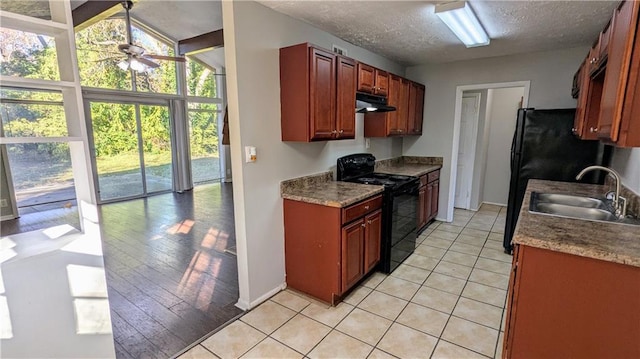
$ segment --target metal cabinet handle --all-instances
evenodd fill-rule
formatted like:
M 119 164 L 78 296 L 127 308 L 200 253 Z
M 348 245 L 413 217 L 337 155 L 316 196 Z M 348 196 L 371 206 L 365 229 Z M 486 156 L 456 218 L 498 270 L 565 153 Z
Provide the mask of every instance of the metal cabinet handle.
M 338 132 L 336 130 L 332 130 L 331 132 L 332 134 L 336 134 Z
M 591 133 L 597 133 L 599 129 L 597 127 L 593 128 L 595 127 L 591 127 L 590 130 Z
M 577 130 L 574 126 L 574 129 L 573 127 L 571 131 L 574 133 L 578 132 L 577 131 Z
M 365 205 L 364 208 L 366 210 L 367 210 L 371 207 L 369 205 Z
M 361 227 L 365 228 L 363 227 L 366 227 L 366 225 L 367 224 L 363 223 L 362 222 Z
M 372 224 L 372 221 L 370 220 L 369 219 L 367 223 L 369 224 Z
M 341 129 L 339 132 L 339 134 L 341 134 L 345 131 Z
M 596 133 L 600 130 L 597 128 L 598 127 L 594 128 L 594 132 L 596 132 Z

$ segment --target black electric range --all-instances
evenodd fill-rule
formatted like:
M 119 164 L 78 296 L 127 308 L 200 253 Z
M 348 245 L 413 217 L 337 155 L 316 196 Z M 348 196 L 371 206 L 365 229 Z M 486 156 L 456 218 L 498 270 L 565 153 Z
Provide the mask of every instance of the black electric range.
M 364 184 L 384 186 L 382 212 L 381 260 L 378 269 L 385 273 L 390 273 L 402 263 L 414 250 L 416 246 L 417 230 L 417 219 L 419 178 L 416 177 L 375 172 L 375 157 L 370 154 L 362 153 L 342 157 L 337 160 L 337 180 Z

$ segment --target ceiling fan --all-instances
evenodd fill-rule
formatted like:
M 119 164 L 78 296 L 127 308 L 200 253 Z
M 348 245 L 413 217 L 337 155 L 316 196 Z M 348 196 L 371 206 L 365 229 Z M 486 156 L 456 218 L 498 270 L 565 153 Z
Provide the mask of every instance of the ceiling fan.
M 146 50 L 142 47 L 133 44 L 132 35 L 132 29 L 130 15 L 130 11 L 133 6 L 133 1 L 123 1 L 122 5 L 125 10 L 125 14 L 127 37 L 128 43 L 118 45 L 118 50 L 128 57 L 117 64 L 123 70 L 127 70 L 131 69 L 135 71 L 143 71 L 146 67 L 155 68 L 159 67 L 159 64 L 151 59 L 160 60 L 164 60 L 180 62 L 185 62 L 185 58 L 146 53 Z

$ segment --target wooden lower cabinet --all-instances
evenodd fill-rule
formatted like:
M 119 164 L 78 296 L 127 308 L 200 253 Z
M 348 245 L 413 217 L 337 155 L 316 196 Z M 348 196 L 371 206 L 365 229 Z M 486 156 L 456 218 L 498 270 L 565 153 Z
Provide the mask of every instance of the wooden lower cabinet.
M 286 281 L 288 287 L 302 292 L 334 305 L 340 301 L 343 295 L 368 273 L 374 269 L 380 260 L 382 212 L 381 213 L 382 197 L 377 195 L 345 208 L 339 208 L 285 199 L 284 204 L 285 256 Z
M 438 200 L 439 184 L 439 175 L 440 171 L 436 170 L 421 176 L 420 181 L 421 184 L 419 190 L 418 212 L 417 226 L 419 232 L 432 220 L 437 216 L 438 212 L 439 198 Z
M 640 267 L 626 265 L 517 244 L 514 249 L 514 257 L 508 295 L 503 358 L 640 358 Z
M 360 280 L 364 274 L 364 239 L 365 223 L 361 220 L 346 226 L 342 228 L 341 249 L 341 255 L 342 277 L 341 290 L 344 292 Z

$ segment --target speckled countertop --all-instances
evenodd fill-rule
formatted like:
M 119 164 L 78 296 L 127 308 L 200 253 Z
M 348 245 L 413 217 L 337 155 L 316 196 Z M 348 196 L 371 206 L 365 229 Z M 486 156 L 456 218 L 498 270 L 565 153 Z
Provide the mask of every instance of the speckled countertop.
M 319 174 L 297 178 L 281 182 L 281 198 L 339 208 L 348 206 L 367 198 L 383 192 L 384 186 L 368 185 L 337 181 L 333 181 L 333 175 L 331 171 Z
M 439 165 L 413 164 L 402 164 L 400 165 L 383 166 L 376 169 L 376 172 L 387 173 L 399 175 L 414 176 L 418 177 L 433 171 L 440 169 L 443 166 Z
M 387 173 L 399 175 L 414 176 L 418 177 L 441 168 L 443 161 L 442 157 L 426 157 L 405 156 L 386 160 L 376 161 L 375 172 Z
M 558 217 L 529 212 L 530 197 L 532 191 L 547 193 L 570 194 L 597 197 L 602 197 L 606 191 L 603 186 L 563 182 L 535 180 L 530 180 L 525 195 L 513 239 L 514 243 L 565 253 L 617 263 L 640 267 L 640 226 L 635 226 Z

